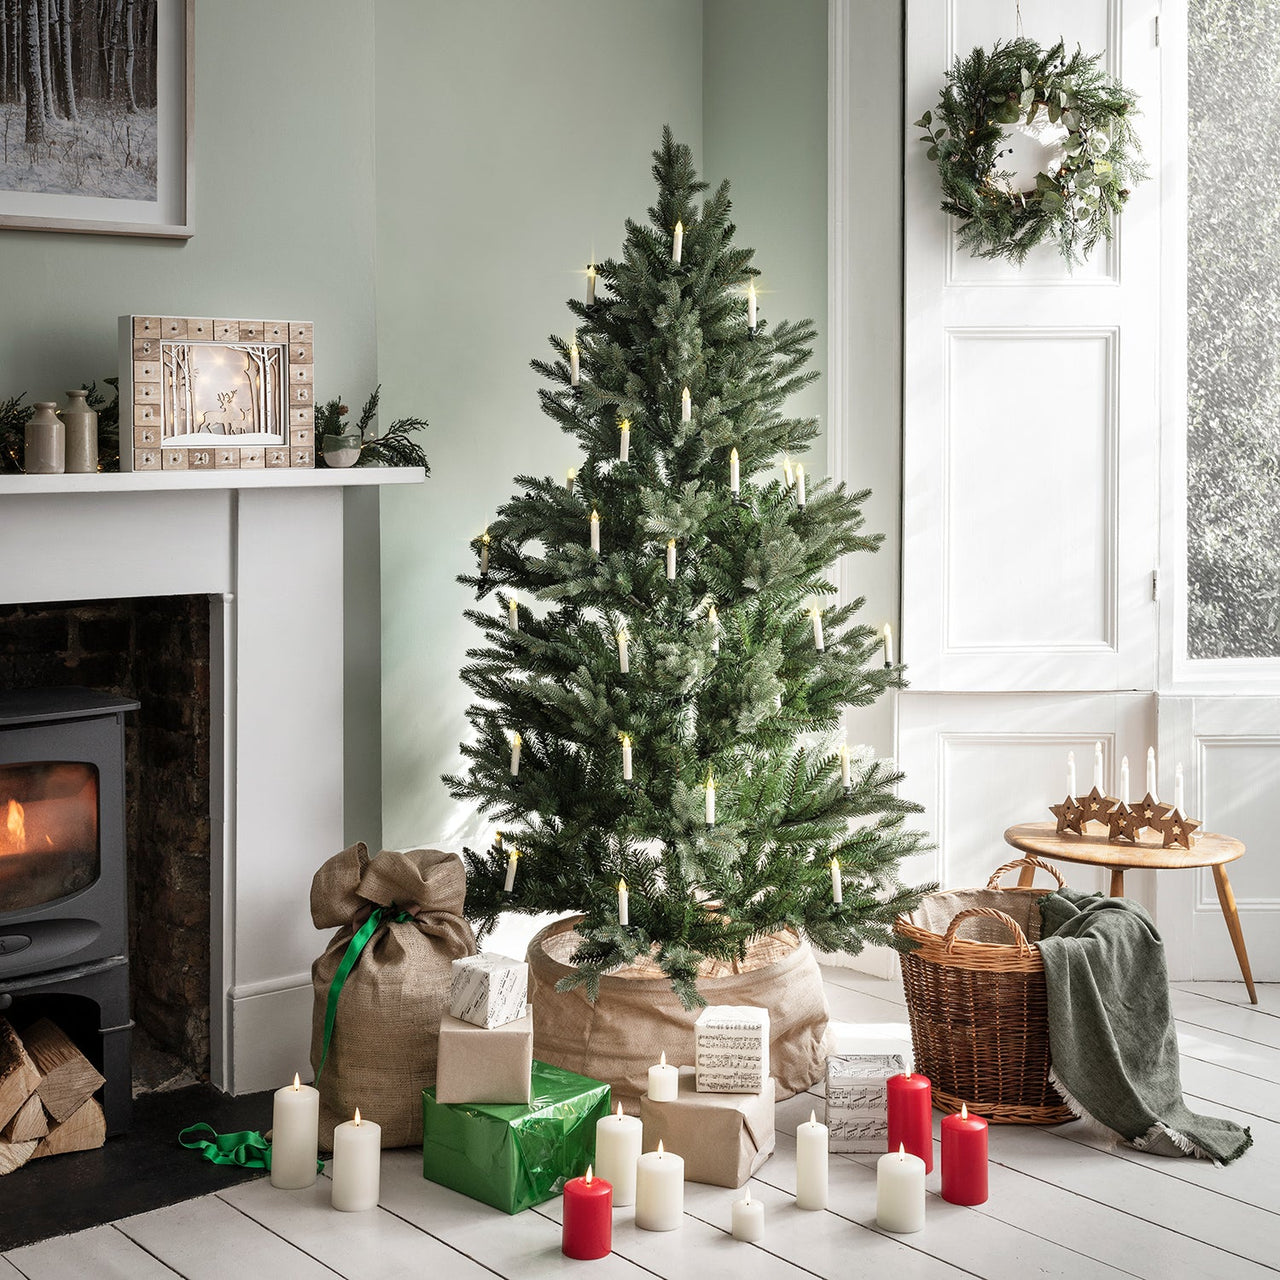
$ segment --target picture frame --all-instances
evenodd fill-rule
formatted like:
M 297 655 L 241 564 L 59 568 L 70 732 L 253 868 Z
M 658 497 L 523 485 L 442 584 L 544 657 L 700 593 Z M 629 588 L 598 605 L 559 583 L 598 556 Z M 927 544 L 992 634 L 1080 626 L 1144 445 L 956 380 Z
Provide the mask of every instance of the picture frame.
M 77 7 L 55 5 L 45 34 L 54 46 L 50 57 L 33 60 L 49 68 L 48 85 L 41 74 L 43 113 L 32 111 L 26 88 L 32 72 L 19 65 L 19 102 L 0 103 L 0 228 L 187 239 L 193 235 L 191 208 L 194 102 L 194 0 L 133 0 L 119 12 L 132 15 L 126 31 L 119 17 L 105 52 L 93 9 L 112 0 L 86 0 Z M 0 6 L 7 41 L 19 38 L 24 6 Z
M 128 315 L 119 318 L 121 471 L 177 471 L 312 468 L 315 464 L 314 429 L 313 323 L 306 321 L 274 321 Z

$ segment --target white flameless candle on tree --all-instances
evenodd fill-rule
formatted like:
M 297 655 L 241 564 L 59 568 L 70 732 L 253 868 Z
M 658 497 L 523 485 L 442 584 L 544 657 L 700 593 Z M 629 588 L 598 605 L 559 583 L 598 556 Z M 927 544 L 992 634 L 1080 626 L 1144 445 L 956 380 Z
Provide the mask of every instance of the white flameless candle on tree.
M 1069 751 L 1067 761 L 1067 796 L 1072 797 L 1078 796 L 1077 787 L 1076 765 L 1074 751 Z
M 619 925 L 624 928 L 629 926 L 629 895 L 625 878 L 619 880 L 617 889 L 618 897 L 618 909 Z
M 682 221 L 677 221 L 673 232 L 672 259 L 674 263 L 678 265 L 681 263 L 684 232 Z
M 274 1093 L 270 1180 L 273 1187 L 289 1190 L 303 1189 L 314 1185 L 317 1173 L 319 1095 L 318 1090 L 300 1083 L 300 1078 L 296 1073 L 294 1083 Z
M 513 736 L 511 741 L 510 774 L 513 778 L 518 776 L 522 746 L 522 739 L 520 733 L 516 732 Z
M 716 784 L 713 776 L 709 772 L 706 784 L 705 811 L 705 819 L 707 827 L 714 827 L 716 819 Z
M 357 1107 L 353 1120 L 337 1125 L 333 1135 L 333 1146 L 331 1202 L 334 1209 L 346 1212 L 368 1211 L 377 1208 L 380 1189 L 381 1127 L 372 1121 L 363 1120 Z
M 1149 746 L 1147 755 L 1146 790 L 1153 800 L 1158 799 L 1157 784 L 1157 764 L 1155 748 Z
M 811 1112 L 810 1120 L 798 1126 L 796 1133 L 796 1206 L 804 1210 L 825 1210 L 828 1204 L 828 1127 L 816 1121 L 816 1113 Z
M 616 637 L 618 650 L 620 674 L 629 674 L 629 658 L 628 635 L 626 629 L 618 630 Z
M 622 419 L 619 424 L 620 432 L 619 457 L 619 461 L 624 463 L 629 460 L 630 424 L 628 419 Z
M 753 331 L 757 328 L 757 299 L 754 281 L 750 281 L 748 287 L 747 295 L 748 309 L 748 328 Z
M 1186 817 L 1185 798 L 1185 785 L 1182 762 L 1177 762 L 1175 770 L 1174 799 L 1174 807 L 1178 813 Z
M 841 905 L 843 900 L 841 867 L 838 858 L 832 857 L 830 866 L 833 902 L 836 906 Z
M 593 263 L 588 265 L 587 272 L 587 304 L 591 305 L 595 303 L 596 281 L 596 269 Z
M 489 569 L 490 543 L 491 540 L 487 528 L 481 536 L 481 576 L 487 575 Z
M 579 386 L 580 378 L 580 358 L 579 349 L 575 341 L 570 344 L 569 352 L 570 384 L 573 388 Z
M 681 400 L 681 422 L 687 422 L 691 420 L 691 400 L 689 388 L 687 386 L 682 389 Z
M 1104 774 L 1103 751 L 1101 742 L 1096 740 L 1094 751 L 1093 778 L 1093 787 L 1099 791 L 1105 793 L 1104 782 Z
M 791 460 L 788 456 L 784 456 L 784 462 L 783 467 L 785 484 L 788 489 L 792 487 L 794 483 L 794 472 Z
M 1130 773 L 1128 757 L 1123 755 L 1120 768 L 1120 791 L 1119 798 L 1121 802 L 1127 805 L 1130 799 Z
M 730 456 L 730 487 L 732 494 L 735 499 L 740 495 L 740 467 L 738 451 L 733 446 Z
M 890 623 L 886 623 L 883 630 L 883 642 L 884 664 L 886 668 L 893 666 L 894 658 L 892 628 Z
M 518 602 L 514 597 L 509 600 L 508 611 L 508 621 L 509 629 L 513 632 L 519 632 Z
M 648 1069 L 647 1097 L 655 1102 L 669 1102 L 677 1100 L 679 1073 L 678 1068 L 667 1063 L 664 1050 L 660 1056 L 660 1062 Z
M 851 758 L 848 744 L 840 744 L 839 755 L 841 771 L 841 784 L 843 788 L 849 788 L 851 784 Z
M 621 745 L 623 780 L 632 781 L 632 748 L 630 736 L 624 733 L 621 737 Z
M 815 607 L 810 610 L 813 627 L 815 649 L 822 653 L 825 649 L 825 643 L 821 611 Z
M 600 551 L 600 522 L 598 512 L 593 510 L 590 517 L 590 545 L 592 553 L 598 555 Z
M 803 464 L 797 464 L 795 473 L 796 475 L 796 486 L 797 504 L 799 508 L 803 509 L 806 505 L 806 488 L 805 473 Z
M 508 894 L 513 891 L 519 855 L 518 850 L 513 846 L 508 852 L 507 866 L 503 892 Z
M 719 654 L 720 650 L 720 639 L 718 617 L 718 613 L 714 604 L 710 606 L 708 613 L 708 622 L 711 632 L 711 647 L 713 654 Z
M 573 494 L 577 473 L 576 468 L 569 468 L 566 473 L 566 487 L 569 494 Z
M 675 539 L 669 539 L 666 551 L 666 574 L 668 581 L 674 581 L 676 574 L 676 544 Z

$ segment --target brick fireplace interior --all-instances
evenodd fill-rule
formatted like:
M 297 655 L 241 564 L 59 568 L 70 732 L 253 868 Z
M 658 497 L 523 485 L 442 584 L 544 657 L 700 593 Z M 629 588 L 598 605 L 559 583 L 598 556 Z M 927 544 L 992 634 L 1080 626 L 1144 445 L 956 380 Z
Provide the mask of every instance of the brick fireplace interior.
M 0 606 L 0 689 L 78 685 L 139 700 L 142 709 L 128 717 L 126 736 L 128 901 L 134 1041 L 134 1092 L 208 1079 L 210 1058 L 210 621 L 208 596 L 196 595 Z

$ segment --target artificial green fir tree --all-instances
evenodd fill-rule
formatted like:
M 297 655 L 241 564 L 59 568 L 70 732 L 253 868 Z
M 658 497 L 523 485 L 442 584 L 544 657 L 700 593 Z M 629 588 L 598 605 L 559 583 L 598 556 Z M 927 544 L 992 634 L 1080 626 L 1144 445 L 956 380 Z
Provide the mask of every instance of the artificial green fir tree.
M 585 453 L 573 479 L 525 476 L 476 544 L 477 572 L 459 579 L 498 606 L 467 610 L 484 636 L 461 673 L 475 693 L 467 775 L 445 779 L 454 797 L 479 803 L 501 830 L 502 845 L 467 854 L 469 913 L 487 929 L 501 912 L 582 912 L 577 978 L 593 996 L 601 973 L 646 954 L 660 964 L 687 1005 L 699 1003 L 694 981 L 703 958 L 738 959 L 753 938 L 790 926 L 824 949 L 857 952 L 866 942 L 889 943 L 893 918 L 918 900 L 896 877 L 898 861 L 922 847 L 902 819 L 915 808 L 893 791 L 901 775 L 888 763 L 858 758 L 846 763 L 837 736 L 844 708 L 868 704 L 902 677 L 881 661 L 879 633 L 851 621 L 862 601 L 834 603 L 833 568 L 845 553 L 876 550 L 881 537 L 859 533 L 866 496 L 778 468 L 817 435 L 817 421 L 785 417 L 784 400 L 819 375 L 806 369 L 816 331 L 811 321 L 755 324 L 752 251 L 734 246 L 727 182 L 703 203 L 689 148 L 674 142 L 668 129 L 654 158 L 658 197 L 647 226 L 628 221 L 622 259 L 596 265 L 591 302 L 570 301 L 577 323 L 575 339 L 550 338 L 557 358 L 532 365 L 551 385 L 540 392 L 543 408 Z M 629 923 L 620 923 L 620 880 L 628 886 Z M 843 901 L 834 901 L 833 858 Z

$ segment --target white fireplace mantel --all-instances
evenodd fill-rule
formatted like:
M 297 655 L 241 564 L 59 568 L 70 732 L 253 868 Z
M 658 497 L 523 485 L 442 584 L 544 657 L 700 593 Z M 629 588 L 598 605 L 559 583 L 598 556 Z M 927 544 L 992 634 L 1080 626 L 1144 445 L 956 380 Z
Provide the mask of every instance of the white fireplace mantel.
M 418 467 L 339 470 L 0 477 L 0 602 L 10 604 L 203 593 L 211 597 L 211 1068 L 214 1084 L 234 1094 L 260 1090 L 308 1069 L 312 998 L 309 965 L 324 941 L 311 925 L 308 908 L 310 880 L 319 864 L 343 845 L 343 491 L 346 487 L 420 482 L 425 474 Z

